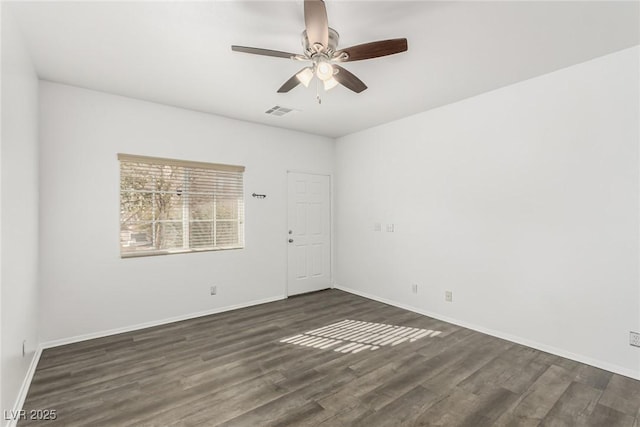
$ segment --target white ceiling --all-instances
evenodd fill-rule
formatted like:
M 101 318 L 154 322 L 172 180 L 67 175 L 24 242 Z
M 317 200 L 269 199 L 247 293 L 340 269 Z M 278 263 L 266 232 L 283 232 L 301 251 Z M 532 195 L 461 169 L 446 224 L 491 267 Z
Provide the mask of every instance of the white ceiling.
M 446 104 L 639 44 L 639 2 L 549 1 L 438 2 L 430 1 L 360 1 L 326 0 L 330 26 L 341 34 L 340 48 L 386 38 L 407 37 L 410 51 L 395 56 L 344 64 L 370 87 L 358 95 L 341 86 L 322 94 L 322 105 L 317 104 L 314 87 L 299 86 L 286 94 L 275 93 L 279 86 L 304 65 L 290 60 L 231 52 L 230 45 L 235 44 L 300 53 L 300 33 L 304 28 L 302 0 L 291 1 L 143 2 L 27 2 L 5 3 L 22 30 L 39 76 L 43 79 L 284 128 L 337 137 Z M 299 110 L 282 117 L 268 116 L 264 112 L 275 104 Z

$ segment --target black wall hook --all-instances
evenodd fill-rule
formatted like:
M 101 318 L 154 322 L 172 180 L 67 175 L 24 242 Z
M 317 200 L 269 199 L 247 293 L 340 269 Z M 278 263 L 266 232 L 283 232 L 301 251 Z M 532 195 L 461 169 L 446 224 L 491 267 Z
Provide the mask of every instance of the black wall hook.
M 258 194 L 254 193 L 253 192 L 252 197 L 256 198 L 263 199 L 267 197 L 265 194 Z

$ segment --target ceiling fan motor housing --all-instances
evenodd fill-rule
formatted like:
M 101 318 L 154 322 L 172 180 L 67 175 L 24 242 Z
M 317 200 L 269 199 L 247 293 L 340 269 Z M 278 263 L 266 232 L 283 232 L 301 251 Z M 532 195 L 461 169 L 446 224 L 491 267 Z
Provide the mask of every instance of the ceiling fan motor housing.
M 328 45 L 322 52 L 330 58 L 337 49 L 338 44 L 339 40 L 339 33 L 335 30 L 329 27 L 328 30 Z M 306 30 L 302 32 L 301 39 L 302 45 L 306 56 L 310 58 L 319 53 L 310 43 L 307 34 Z

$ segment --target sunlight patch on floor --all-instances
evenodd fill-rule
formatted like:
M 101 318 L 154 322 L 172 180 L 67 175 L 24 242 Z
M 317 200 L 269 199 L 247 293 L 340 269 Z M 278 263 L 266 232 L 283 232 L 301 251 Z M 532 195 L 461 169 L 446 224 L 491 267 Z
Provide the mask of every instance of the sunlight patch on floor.
M 394 346 L 406 342 L 414 342 L 419 339 L 427 337 L 434 337 L 442 333 L 438 331 L 353 320 L 349 319 L 279 340 L 279 342 L 321 349 L 333 348 L 334 351 L 344 353 L 358 353 L 364 350 L 374 351 L 384 346 Z

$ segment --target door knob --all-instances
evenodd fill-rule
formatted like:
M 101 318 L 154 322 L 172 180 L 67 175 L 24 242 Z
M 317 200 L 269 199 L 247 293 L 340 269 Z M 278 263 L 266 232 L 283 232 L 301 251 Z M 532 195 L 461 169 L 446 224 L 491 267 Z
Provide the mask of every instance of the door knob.
M 289 243 L 293 243 L 295 241 L 293 239 L 289 239 L 288 241 Z

